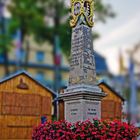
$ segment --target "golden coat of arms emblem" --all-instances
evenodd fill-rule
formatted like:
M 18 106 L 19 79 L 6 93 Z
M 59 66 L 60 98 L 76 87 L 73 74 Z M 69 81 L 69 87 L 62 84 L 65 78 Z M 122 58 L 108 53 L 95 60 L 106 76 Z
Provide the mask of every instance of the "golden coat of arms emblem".
M 94 23 L 93 20 L 94 11 L 93 13 L 94 5 L 94 1 L 92 0 L 71 0 L 71 16 L 70 25 L 71 27 L 75 27 L 75 26 L 80 24 L 84 24 L 90 27 L 92 27 Z

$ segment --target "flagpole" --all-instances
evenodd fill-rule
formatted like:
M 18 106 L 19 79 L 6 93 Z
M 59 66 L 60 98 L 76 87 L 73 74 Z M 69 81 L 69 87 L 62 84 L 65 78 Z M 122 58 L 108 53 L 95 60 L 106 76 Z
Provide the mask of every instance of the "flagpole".
M 54 52 L 54 65 L 55 69 L 54 72 L 55 70 L 54 81 L 54 90 L 57 91 L 58 91 L 61 85 L 61 74 L 60 69 L 61 63 L 61 59 L 60 44 L 60 39 L 58 35 L 55 35 L 55 39 Z
M 21 46 L 22 48 L 21 44 L 22 46 L 21 42 L 21 38 L 22 34 L 21 36 L 21 31 L 19 28 L 16 32 L 15 41 L 15 48 L 16 46 L 15 50 L 15 54 L 16 58 L 15 57 L 16 63 L 16 71 L 20 69 L 21 67 Z
M 136 119 L 136 115 L 137 111 L 136 112 L 137 104 L 137 98 L 136 83 L 134 71 L 134 62 L 132 57 L 131 55 L 129 62 L 129 76 L 130 90 L 130 96 L 129 103 L 129 107 L 130 119 L 129 117 L 130 121 L 129 119 L 130 124 L 134 124 L 135 125 L 137 121 Z
M 61 73 L 60 69 L 61 65 L 61 59 L 60 44 L 60 39 L 58 35 L 56 34 L 54 37 L 54 51 L 53 49 L 54 53 L 53 51 L 54 55 L 54 91 L 56 91 L 57 95 L 58 98 L 59 91 L 57 90 L 60 90 L 61 84 Z M 57 117 L 58 120 L 59 112 L 59 104 L 57 99 L 56 102 L 53 103 L 56 105 L 55 111 L 54 109 L 54 113 Z

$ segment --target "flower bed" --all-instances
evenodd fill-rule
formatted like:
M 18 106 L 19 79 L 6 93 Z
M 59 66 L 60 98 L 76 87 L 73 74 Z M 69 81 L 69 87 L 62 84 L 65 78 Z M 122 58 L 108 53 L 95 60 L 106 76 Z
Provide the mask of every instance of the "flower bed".
M 33 129 L 32 139 L 35 140 L 135 140 L 138 134 L 138 129 L 131 125 L 129 125 L 126 123 L 121 122 L 116 120 L 117 121 L 105 121 L 93 120 L 93 122 L 88 121 L 82 122 L 78 122 L 74 124 L 69 123 L 65 121 L 60 121 L 48 122 L 44 124 L 41 124 L 37 127 Z

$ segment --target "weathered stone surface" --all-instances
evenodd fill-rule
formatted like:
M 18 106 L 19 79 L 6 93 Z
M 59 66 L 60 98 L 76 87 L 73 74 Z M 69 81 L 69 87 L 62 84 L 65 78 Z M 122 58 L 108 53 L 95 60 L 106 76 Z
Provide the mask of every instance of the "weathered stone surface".
M 64 90 L 64 94 L 60 95 L 60 97 L 59 98 L 64 100 L 65 106 L 65 119 L 68 121 L 73 122 L 71 123 L 78 121 L 84 121 L 88 119 L 93 120 L 91 119 L 96 118 L 100 119 L 101 117 L 101 105 L 100 101 L 105 95 L 97 85 L 96 87 L 96 78 L 95 61 L 93 55 L 93 44 L 92 39 L 91 30 L 92 29 L 87 26 L 83 25 L 79 25 L 72 29 L 72 41 L 71 56 L 70 71 L 69 84 L 68 88 Z
M 93 55 L 93 45 L 91 32 L 91 28 L 87 27 L 89 26 L 81 25 L 79 25 L 74 28 L 73 27 L 72 34 L 72 41 L 71 56 L 70 71 L 69 84 L 71 85 L 78 84 L 82 83 L 90 85 L 94 85 L 96 82 L 95 62 Z
M 77 121 L 77 120 L 81 121 L 80 120 L 82 121 L 83 120 L 83 116 L 82 111 L 83 113 L 83 106 L 82 108 L 83 105 L 81 100 L 76 100 L 74 101 L 65 101 L 65 119 L 70 122 L 72 122 L 72 123 Z
M 77 99 L 79 100 L 65 101 L 65 117 L 67 121 L 74 123 L 78 120 L 80 121 L 84 121 L 88 119 L 92 121 L 94 119 L 92 118 L 96 118 L 100 119 L 101 118 L 101 114 L 99 110 L 101 110 L 101 105 L 100 101 L 95 101 L 89 100 L 79 99 L 81 100 Z
M 70 86 L 66 89 L 65 90 L 63 95 L 62 93 L 59 97 L 59 99 L 63 99 L 65 104 L 65 119 L 68 121 L 73 122 L 71 123 L 78 121 L 83 121 L 88 119 L 93 120 L 91 119 L 96 118 L 100 119 L 101 117 L 101 100 L 105 95 L 98 86 L 94 86 L 82 84 Z

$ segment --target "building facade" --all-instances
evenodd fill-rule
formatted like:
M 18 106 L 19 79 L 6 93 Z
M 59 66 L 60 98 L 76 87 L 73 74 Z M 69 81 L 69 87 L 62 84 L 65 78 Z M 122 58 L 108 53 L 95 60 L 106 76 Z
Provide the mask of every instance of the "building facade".
M 38 44 L 34 42 L 32 38 L 30 38 L 28 52 L 27 49 L 27 44 L 25 43 L 21 49 L 22 49 L 20 53 L 20 61 L 16 59 L 18 59 L 16 53 L 16 47 L 13 47 L 8 53 L 9 60 L 8 65 L 8 66 L 10 73 L 12 73 L 16 71 L 18 69 L 25 69 L 30 73 L 31 73 L 33 77 L 41 82 L 46 85 L 53 89 L 54 85 L 54 70 L 55 68 L 53 54 L 53 46 L 49 43 L 47 42 L 43 44 Z M 59 72 L 61 77 L 60 78 L 60 87 L 66 85 L 67 85 L 68 76 L 69 68 L 69 64 L 65 56 L 63 54 L 61 64 L 58 69 Z M 3 54 L 0 54 L 0 68 L 1 72 L 0 74 L 0 78 L 4 77 L 5 73 L 4 64 L 4 59 Z M 26 61 L 26 60 L 28 56 L 28 61 Z
M 56 83 L 55 82 L 55 70 L 57 66 L 58 77 L 56 78 L 60 78 L 56 81 L 59 81 L 59 86 L 57 90 L 58 90 L 68 85 L 69 73 L 69 62 L 65 55 L 64 56 L 61 52 L 61 64 L 58 66 L 55 65 L 53 55 L 53 45 L 46 41 L 46 42 L 42 44 L 38 44 L 34 41 L 33 40 L 31 36 L 26 43 L 22 46 L 20 54 L 20 60 L 18 60 L 16 53 L 16 47 L 11 48 L 8 53 L 9 60 L 8 64 L 8 68 L 10 72 L 11 73 L 15 72 L 18 69 L 24 69 L 30 73 L 36 80 L 38 80 L 47 86 L 53 89 L 54 89 Z M 107 64 L 104 57 L 103 57 L 99 54 L 96 52 L 95 51 L 95 55 L 97 74 L 97 80 L 102 79 L 100 78 L 105 78 L 106 75 L 109 74 Z M 5 75 L 4 63 L 4 59 L 3 54 L 0 54 L 0 70 L 1 70 L 0 74 L 0 78 L 3 78 Z M 28 58 L 28 62 L 27 60 Z

